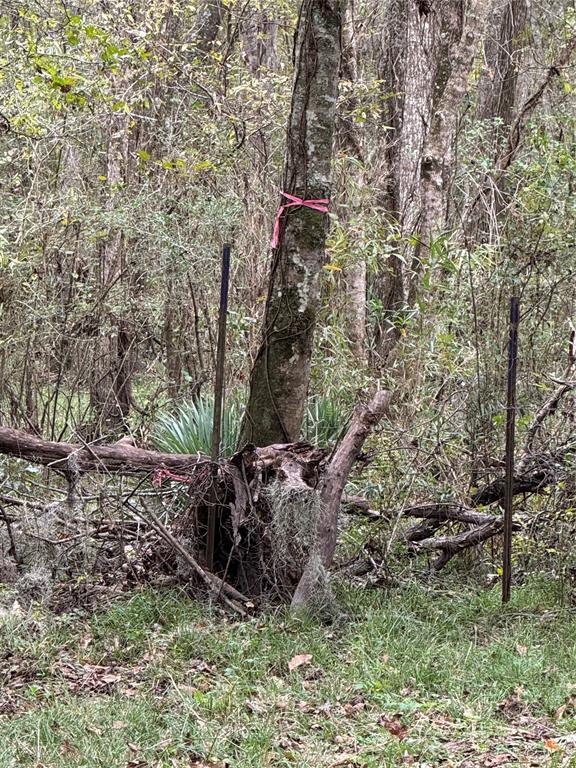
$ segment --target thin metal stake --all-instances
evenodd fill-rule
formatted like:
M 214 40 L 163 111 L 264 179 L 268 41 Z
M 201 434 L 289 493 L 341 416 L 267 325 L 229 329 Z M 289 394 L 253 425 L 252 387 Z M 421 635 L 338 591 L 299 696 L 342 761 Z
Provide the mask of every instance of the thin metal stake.
M 226 340 L 230 260 L 230 251 L 232 247 L 228 244 L 224 244 L 222 254 L 222 265 L 219 316 L 216 365 L 214 393 L 214 404 L 211 459 L 215 462 L 219 460 L 222 429 L 222 416 L 224 404 L 224 383 Z M 217 504 L 217 494 L 216 490 L 217 476 L 216 467 L 213 482 L 213 503 L 208 507 L 207 522 L 206 566 L 209 570 L 213 570 L 215 535 L 215 527 Z
M 506 465 L 504 507 L 504 537 L 502 583 L 502 603 L 510 601 L 512 570 L 512 561 L 511 557 L 512 547 L 513 505 L 514 463 L 515 433 L 517 364 L 518 346 L 519 300 L 517 296 L 512 296 L 510 302 L 510 316 L 508 358 L 507 402 L 506 443 Z

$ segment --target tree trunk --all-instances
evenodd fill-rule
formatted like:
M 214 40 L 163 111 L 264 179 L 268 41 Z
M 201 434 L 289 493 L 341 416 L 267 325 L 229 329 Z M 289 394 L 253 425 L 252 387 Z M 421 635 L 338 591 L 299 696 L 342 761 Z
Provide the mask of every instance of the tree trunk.
M 201 0 L 197 13 L 193 30 L 193 38 L 195 46 L 199 53 L 203 55 L 207 55 L 213 47 L 221 27 L 224 9 L 222 0 Z
M 406 311 L 413 308 L 417 294 L 422 262 L 445 223 L 447 209 L 446 195 L 452 173 L 452 150 L 461 109 L 480 32 L 490 6 L 490 0 L 475 0 L 467 4 L 460 0 L 446 0 L 433 6 L 424 0 L 392 0 L 387 42 L 391 42 L 390 50 L 384 58 L 383 78 L 387 91 L 395 95 L 389 100 L 387 120 L 392 131 L 386 131 L 385 148 L 388 164 L 386 207 L 398 234 L 398 251 L 389 256 L 382 269 L 376 288 L 382 307 L 382 314 L 375 340 L 377 368 L 384 365 L 399 339 Z M 397 45 L 398 36 L 404 45 Z
M 485 64 L 478 86 L 478 97 L 477 116 L 481 119 L 490 119 L 499 118 L 502 127 L 511 125 L 517 100 L 518 74 L 528 17 L 528 7 L 527 0 L 506 0 L 506 2 L 497 4 L 491 16 L 490 23 L 491 33 L 487 36 L 484 48 Z
M 277 46 L 278 24 L 264 9 L 250 8 L 241 22 L 241 39 L 244 58 L 252 75 L 258 75 L 261 69 L 276 70 L 278 66 Z
M 421 214 L 416 243 L 412 260 L 412 271 L 409 293 L 409 301 L 412 305 L 416 295 L 422 260 L 432 247 L 434 240 L 443 228 L 446 218 L 446 196 L 452 174 L 452 152 L 462 105 L 467 90 L 469 77 L 481 32 L 490 8 L 490 0 L 476 0 L 468 5 L 465 14 L 462 5 L 461 35 L 446 50 L 442 57 L 449 57 L 450 73 L 438 72 L 434 102 L 434 109 L 424 147 L 420 170 L 420 198 Z
M 90 383 L 90 399 L 95 421 L 94 428 L 96 433 L 115 434 L 121 431 L 131 405 L 131 366 L 133 336 L 130 322 L 100 306 L 99 333 L 93 344 L 93 364 Z M 108 142 L 107 165 L 108 210 L 111 215 L 119 201 L 119 193 L 124 188 L 128 154 L 128 128 L 126 115 L 113 117 Z M 101 296 L 107 297 L 104 301 L 109 302 L 109 293 L 122 279 L 124 271 L 124 238 L 122 230 L 110 222 L 109 233 L 100 247 L 99 287 Z
M 251 374 L 249 399 L 241 433 L 241 441 L 265 444 L 296 439 L 299 433 L 308 389 L 315 324 L 319 305 L 319 279 L 325 253 L 326 219 L 322 213 L 304 206 L 295 206 L 286 210 L 282 217 L 278 247 L 274 252 L 263 326 L 263 339 Z M 288 126 L 283 191 L 302 199 L 322 199 L 330 197 L 331 164 L 340 60 L 340 41 L 344 4 L 343 0 L 303 0 L 298 23 L 295 45 L 295 70 L 291 111 Z
M 358 123 L 354 121 L 353 115 L 358 106 L 358 99 L 353 95 L 358 79 L 358 54 L 356 44 L 354 2 L 350 1 L 347 6 L 345 27 L 343 31 L 342 64 L 342 77 L 349 82 L 350 93 L 337 117 L 336 145 L 340 160 L 341 173 L 337 181 L 339 203 L 338 212 L 339 221 L 347 229 L 354 224 L 354 219 L 358 216 L 362 217 L 364 196 L 362 194 L 366 184 L 363 151 L 363 135 Z M 344 319 L 351 352 L 360 366 L 365 367 L 367 363 L 366 325 L 367 321 L 367 272 L 365 259 L 357 257 L 345 266 L 343 274 L 346 294 L 345 311 Z
M 380 270 L 374 289 L 381 304 L 381 316 L 376 328 L 374 366 L 379 369 L 385 365 L 401 334 L 402 315 L 407 306 L 409 275 L 405 260 L 406 242 L 417 229 L 421 214 L 419 190 L 420 164 L 432 111 L 436 65 L 438 11 L 433 11 L 429 3 L 412 0 L 390 0 L 388 7 L 388 21 L 382 44 L 383 49 L 381 77 L 385 95 L 384 131 L 382 136 L 383 154 L 386 160 L 386 178 L 384 206 L 392 227 L 398 231 L 398 250 L 388 255 Z

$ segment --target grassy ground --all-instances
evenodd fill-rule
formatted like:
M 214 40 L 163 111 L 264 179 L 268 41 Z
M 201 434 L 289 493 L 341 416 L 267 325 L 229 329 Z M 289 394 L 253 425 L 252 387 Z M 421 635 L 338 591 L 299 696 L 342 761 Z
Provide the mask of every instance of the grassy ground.
M 558 605 L 553 587 L 542 583 L 516 589 L 511 603 L 502 609 L 497 588 L 479 593 L 461 587 L 452 591 L 415 584 L 391 592 L 346 591 L 340 596 L 348 617 L 330 628 L 277 613 L 245 622 L 226 619 L 177 592 L 142 591 L 89 619 L 47 615 L 38 608 L 23 616 L 17 608 L 4 611 L 0 618 L 0 767 L 31 766 L 50 768 L 179 768 L 212 765 L 241 767 L 294 766 L 301 768 L 364 766 L 576 766 L 576 662 L 576 614 Z

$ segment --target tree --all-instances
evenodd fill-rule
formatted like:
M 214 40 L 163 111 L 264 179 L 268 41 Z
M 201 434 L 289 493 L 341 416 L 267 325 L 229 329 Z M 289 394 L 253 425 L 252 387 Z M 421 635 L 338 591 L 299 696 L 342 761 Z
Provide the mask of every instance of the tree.
M 249 398 L 240 441 L 262 445 L 298 439 L 308 389 L 314 333 L 320 297 L 319 280 L 325 252 L 326 220 L 322 213 L 304 205 L 296 205 L 285 210 L 280 222 L 279 240 L 274 250 L 263 324 L 262 341 L 251 373 Z M 282 191 L 302 200 L 329 200 L 332 157 L 341 46 L 341 32 L 345 8 L 343 0 L 304 0 L 300 9 L 294 49 L 295 68 L 291 109 L 287 132 L 287 142 Z
M 528 14 L 528 5 L 526 0 L 507 0 L 506 2 L 496 4 L 490 19 L 490 33 L 486 37 L 484 53 L 486 64 L 478 85 L 478 95 L 477 114 L 480 119 L 491 119 L 498 118 L 503 126 L 510 126 L 518 98 L 518 84 L 519 68 L 525 43 Z
M 364 212 L 360 192 L 366 185 L 365 161 L 363 155 L 363 136 L 358 123 L 354 120 L 355 112 L 359 107 L 356 91 L 358 80 L 358 55 L 356 39 L 354 2 L 350 1 L 347 6 L 346 20 L 342 37 L 343 43 L 341 68 L 343 77 L 348 83 L 349 93 L 347 99 L 343 99 L 337 120 L 336 145 L 341 167 L 338 185 L 339 210 L 338 217 L 341 226 L 346 229 L 353 225 L 355 217 L 361 217 Z M 359 366 L 365 367 L 367 360 L 366 330 L 367 316 L 367 270 L 365 258 L 357 257 L 347 262 L 343 272 L 346 298 L 344 322 L 351 352 Z
M 385 75 L 392 93 L 389 116 L 393 134 L 385 139 L 389 161 L 389 174 L 387 208 L 399 234 L 398 252 L 391 255 L 377 287 L 382 303 L 383 319 L 376 339 L 380 365 L 384 364 L 400 337 L 402 316 L 414 306 L 424 259 L 429 255 L 435 239 L 442 231 L 447 217 L 447 195 L 453 170 L 453 147 L 470 73 L 483 25 L 490 7 L 490 0 L 475 0 L 467 4 L 461 0 L 444 0 L 433 12 L 430 3 L 399 0 L 391 5 L 397 14 L 391 18 L 392 34 L 406 40 L 403 49 L 396 48 L 386 59 Z
M 129 412 L 131 401 L 131 380 L 132 336 L 130 322 L 124 318 L 106 311 L 107 302 L 105 298 L 114 285 L 125 279 L 126 266 L 125 261 L 124 234 L 121 229 L 111 225 L 108 234 L 100 245 L 99 282 L 100 297 L 98 305 L 100 311 L 98 335 L 93 345 L 93 362 L 90 381 L 90 398 L 96 423 L 96 433 L 114 433 L 121 431 L 123 423 Z M 106 181 L 110 192 L 107 198 L 107 207 L 111 215 L 118 202 L 118 197 L 126 182 L 125 176 L 127 167 L 129 134 L 126 116 L 112 116 L 107 143 Z

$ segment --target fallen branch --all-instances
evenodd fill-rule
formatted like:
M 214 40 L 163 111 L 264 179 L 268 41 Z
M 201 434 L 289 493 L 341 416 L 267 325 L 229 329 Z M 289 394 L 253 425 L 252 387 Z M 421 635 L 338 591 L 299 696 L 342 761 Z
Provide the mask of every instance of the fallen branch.
M 541 494 L 550 486 L 563 481 L 566 477 L 566 463 L 576 455 L 576 442 L 569 442 L 554 452 L 533 454 L 522 463 L 522 472 L 515 474 L 513 486 L 514 495 L 532 493 Z M 473 505 L 477 506 L 493 504 L 502 500 L 504 496 L 504 478 L 498 478 L 477 490 L 471 500 Z
M 439 572 L 453 556 L 465 549 L 479 544 L 501 532 L 503 525 L 503 517 L 498 517 L 492 521 L 468 531 L 452 536 L 443 536 L 433 537 L 412 543 L 411 547 L 414 551 L 431 550 L 440 550 L 441 554 L 432 564 L 432 569 Z
M 428 503 L 399 509 L 385 509 L 377 510 L 372 507 L 369 501 L 361 497 L 348 495 L 343 498 L 343 510 L 348 513 L 361 515 L 373 519 L 392 519 L 400 517 L 411 517 L 437 521 L 441 523 L 453 521 L 479 525 L 489 522 L 495 517 L 487 513 L 480 512 L 468 506 L 453 501 Z
M 390 399 L 390 393 L 386 391 L 376 392 L 370 403 L 358 405 L 355 410 L 349 427 L 322 477 L 319 489 L 320 499 L 320 509 L 316 524 L 315 537 L 307 563 L 292 600 L 292 607 L 301 607 L 323 596 L 315 593 L 322 588 L 322 582 L 326 571 L 331 565 L 337 541 L 338 519 L 343 491 L 352 467 L 361 450 L 365 440 L 387 411 Z
M 423 518 L 421 522 L 402 532 L 401 537 L 414 553 L 423 550 L 440 549 L 443 553 L 432 566 L 435 571 L 443 568 L 452 557 L 461 551 L 484 541 L 501 532 L 503 524 L 502 516 L 480 512 L 458 502 L 441 502 L 418 505 L 399 510 L 386 509 L 379 511 L 372 509 L 368 500 L 355 496 L 347 496 L 345 502 L 345 511 L 365 515 L 371 520 L 378 519 L 388 520 L 400 517 Z M 434 537 L 434 534 L 443 526 L 452 521 L 476 526 L 459 534 Z M 520 523 L 514 522 L 514 530 L 520 529 Z
M 204 569 L 186 549 L 170 532 L 147 505 L 142 501 L 146 513 L 144 514 L 133 505 L 129 504 L 130 509 L 145 521 L 150 523 L 164 539 L 190 566 L 206 585 L 212 594 L 230 608 L 244 617 L 248 614 L 240 602 L 249 603 L 248 599 L 233 587 L 214 574 Z
M 139 448 L 123 440 L 110 444 L 77 444 L 64 442 L 48 441 L 23 431 L 0 426 L 0 453 L 29 461 L 65 473 L 69 471 L 69 462 L 73 458 L 76 470 L 81 473 L 94 472 L 123 475 L 150 474 L 160 469 L 165 469 L 182 474 L 190 473 L 195 468 L 211 461 L 210 457 L 200 454 L 165 453 Z M 298 477 L 308 484 L 317 473 L 318 466 L 327 453 L 304 442 L 271 445 L 261 448 L 248 445 L 232 458 L 229 463 L 242 462 L 247 466 L 252 464 L 260 471 L 267 469 L 282 469 L 284 463 L 286 475 L 294 478 Z
M 528 430 L 522 454 L 516 466 L 516 473 L 520 475 L 525 471 L 529 463 L 533 457 L 533 444 L 546 418 L 555 413 L 562 398 L 576 387 L 576 382 L 562 381 L 539 410 Z M 571 365 L 567 373 L 571 372 L 572 367 Z
M 164 467 L 173 471 L 186 472 L 201 463 L 209 461 L 208 457 L 200 455 L 178 454 L 171 454 L 141 449 L 125 443 L 100 445 L 85 445 L 62 442 L 48 441 L 25 432 L 0 426 L 0 453 L 22 459 L 64 472 L 68 471 L 68 460 L 73 456 L 79 473 L 94 472 L 117 474 L 128 474 L 151 473 L 160 467 Z

